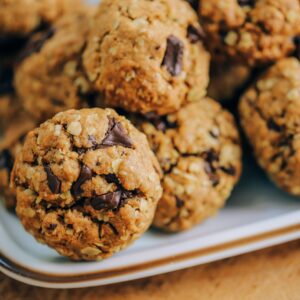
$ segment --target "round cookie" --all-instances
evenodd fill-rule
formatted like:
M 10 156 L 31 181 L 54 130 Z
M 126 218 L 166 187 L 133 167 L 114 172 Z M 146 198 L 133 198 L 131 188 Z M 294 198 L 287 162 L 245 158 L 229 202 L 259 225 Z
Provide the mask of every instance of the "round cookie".
M 230 62 L 225 64 L 212 63 L 211 65 L 210 80 L 208 88 L 208 96 L 223 103 L 228 103 L 234 101 L 237 96 L 238 100 L 238 95 L 251 76 L 251 68 L 245 65 L 241 64 L 235 64 Z
M 0 196 L 3 197 L 5 204 L 8 209 L 14 209 L 16 204 L 16 194 L 15 189 L 9 187 L 9 181 L 10 175 L 13 165 L 14 161 L 17 155 L 20 151 L 22 146 L 23 140 L 26 134 L 35 127 L 36 124 L 32 118 L 23 112 L 19 110 L 15 110 L 13 117 L 9 120 L 9 124 L 6 124 L 6 127 L 2 134 L 0 134 Z M 0 110 L 1 108 L 1 97 L 0 99 Z
M 215 57 L 224 58 L 226 54 L 236 60 L 249 63 L 251 65 L 266 64 L 275 61 L 288 55 L 293 51 L 295 46 L 292 39 L 300 33 L 299 21 L 300 23 L 300 2 L 296 0 L 228 0 L 224 1 L 214 0 L 200 0 L 199 13 L 201 22 L 207 35 L 207 45 Z
M 299 140 L 300 126 L 299 122 L 300 116 L 300 63 L 298 59 L 294 58 L 286 58 L 279 61 L 269 69 L 265 73 L 253 86 L 249 88 L 241 98 L 239 108 L 241 124 L 248 139 L 253 148 L 255 156 L 259 164 L 276 184 L 284 190 L 295 195 L 300 195 L 300 151 Z
M 204 98 L 200 101 L 188 105 L 182 108 L 178 112 L 163 117 L 159 117 L 152 114 L 146 116 L 148 120 L 138 120 L 138 126 L 146 135 L 150 144 L 158 159 L 164 174 L 162 182 L 163 190 L 163 195 L 158 205 L 153 224 L 155 227 L 174 232 L 188 229 L 216 213 L 224 204 L 238 180 L 241 172 L 241 149 L 238 131 L 232 115 L 221 107 L 219 103 L 208 98 Z
M 203 32 L 198 22 L 196 14 L 187 2 L 178 0 L 152 1 L 142 0 L 138 1 L 132 0 L 105 0 L 100 3 L 91 32 L 88 44 L 83 57 L 84 64 L 87 74 L 97 90 L 103 93 L 107 106 L 120 107 L 129 111 L 142 113 L 155 112 L 160 115 L 176 111 L 184 104 L 194 101 L 205 95 L 208 82 L 209 56 L 202 44 Z
M 92 93 L 91 87 L 82 69 L 81 60 L 81 55 L 86 43 L 86 39 L 89 29 L 89 23 L 92 12 L 83 10 L 81 12 L 66 15 L 57 22 L 47 31 L 38 33 L 34 36 L 21 54 L 22 61 L 18 67 L 15 76 L 15 86 L 18 93 L 26 110 L 36 118 L 43 121 L 53 116 L 57 113 L 61 111 L 73 108 L 80 108 L 87 105 L 87 101 Z
M 82 5 L 80 0 L 0 0 L 0 36 L 9 38 L 27 36 L 36 29 L 52 22 L 68 12 L 76 10 Z
M 27 135 L 23 149 L 17 158 L 13 170 L 11 180 L 17 190 L 17 206 L 16 211 L 25 228 L 39 241 L 45 243 L 56 250 L 61 254 L 75 260 L 94 260 L 108 257 L 127 246 L 144 233 L 152 221 L 158 200 L 161 196 L 160 171 L 156 158 L 150 148 L 145 136 L 136 129 L 131 123 L 111 109 L 95 109 L 70 110 L 58 114 Z

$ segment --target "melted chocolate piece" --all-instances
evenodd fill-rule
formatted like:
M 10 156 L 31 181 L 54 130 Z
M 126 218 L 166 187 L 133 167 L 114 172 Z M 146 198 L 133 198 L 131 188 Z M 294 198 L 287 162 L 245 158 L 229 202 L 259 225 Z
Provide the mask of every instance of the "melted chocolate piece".
M 194 9 L 194 10 L 198 11 L 199 4 L 199 0 L 186 0 Z
M 58 225 L 53 223 L 51 224 L 46 228 L 50 231 L 53 231 L 57 226 Z
M 152 112 L 148 113 L 143 116 L 156 127 L 156 129 L 164 132 L 168 129 L 178 128 L 178 124 L 175 122 L 170 122 L 167 117 L 168 116 L 159 116 L 156 114 Z
M 228 167 L 222 166 L 220 168 L 222 171 L 229 175 L 234 176 L 236 174 L 236 170 L 233 166 L 229 165 Z
M 12 93 L 14 92 L 13 81 L 13 72 L 12 68 L 5 68 L 0 65 L 0 95 L 2 95 L 8 93 Z
M 200 26 L 199 24 L 199 27 L 194 27 L 193 25 L 189 25 L 187 29 L 187 36 L 191 43 L 195 43 L 199 41 L 204 39 L 205 38 L 205 34 L 203 30 Z
M 176 76 L 180 74 L 182 70 L 182 66 L 184 47 L 183 43 L 176 37 L 172 35 L 170 35 L 167 39 L 167 45 L 164 57 L 162 62 L 162 66 L 166 66 L 167 71 L 173 76 Z
M 44 165 L 44 169 L 47 175 L 48 184 L 49 188 L 53 194 L 56 194 L 60 193 L 61 189 L 61 183 L 59 179 L 54 175 L 49 165 Z
M 300 36 L 295 36 L 297 37 L 294 37 L 295 50 L 294 54 L 296 57 L 297 58 L 300 60 Z
M 120 122 L 118 122 L 113 118 L 109 118 L 109 127 L 105 137 L 100 146 L 102 147 L 121 146 L 129 148 L 132 148 L 133 146 L 132 142 L 126 131 Z
M 268 129 L 278 132 L 281 132 L 282 128 L 283 130 L 282 126 L 278 125 L 272 118 L 269 118 L 267 122 L 267 125 Z
M 84 165 L 83 165 L 81 169 L 80 174 L 77 180 L 73 185 L 71 191 L 74 196 L 77 197 L 81 194 L 82 190 L 81 189 L 81 185 L 86 181 L 92 178 L 92 174 L 93 174 L 91 169 Z
M 37 34 L 32 36 L 32 37 L 28 42 L 24 48 L 21 52 L 18 58 L 18 61 L 21 61 L 32 54 L 40 52 L 40 51 L 47 40 L 51 38 L 55 33 L 55 28 L 51 27 L 46 30 L 42 32 L 37 33 Z
M 241 6 L 253 6 L 254 4 L 254 0 L 238 0 L 238 4 Z
M 212 165 L 207 162 L 206 161 L 204 169 L 209 178 L 212 183 L 212 184 L 214 187 L 218 185 L 219 183 L 219 178 L 217 174 L 216 175 L 215 170 Z
M 179 209 L 183 207 L 184 205 L 184 201 L 179 198 L 176 196 L 176 207 Z
M 114 191 L 116 192 L 111 192 L 106 194 L 100 195 L 94 198 L 92 198 L 90 202 L 92 207 L 96 210 L 107 209 L 117 209 L 120 203 L 122 195 L 122 192 L 120 191 Z

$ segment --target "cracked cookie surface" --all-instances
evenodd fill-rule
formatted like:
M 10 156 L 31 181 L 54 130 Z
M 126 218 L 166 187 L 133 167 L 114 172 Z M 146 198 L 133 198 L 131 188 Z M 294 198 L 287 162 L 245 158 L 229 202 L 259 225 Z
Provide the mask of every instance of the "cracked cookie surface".
M 46 24 L 54 21 L 66 13 L 75 10 L 82 5 L 80 0 L 0 0 L 0 36 L 11 36 L 18 37 L 27 36 L 36 29 Z
M 217 102 L 205 97 L 200 101 L 188 105 L 182 108 L 178 112 L 163 117 L 159 117 L 152 114 L 146 116 L 147 120 L 138 119 L 134 121 L 146 136 L 160 164 L 164 174 L 162 182 L 163 190 L 163 195 L 158 205 L 154 220 L 153 225 L 168 231 L 179 231 L 188 229 L 216 213 L 224 204 L 240 176 L 241 170 L 241 149 L 238 131 L 232 115 L 221 107 Z
M 212 55 L 223 59 L 225 53 L 236 60 L 245 61 L 252 65 L 263 64 L 275 61 L 286 56 L 294 50 L 295 46 L 292 39 L 300 33 L 299 21 L 300 23 L 300 4 L 298 0 L 258 0 L 254 1 L 248 0 L 228 0 L 224 1 L 214 0 L 201 0 L 199 7 L 199 15 L 207 35 L 207 45 L 213 53 Z
M 88 33 L 92 10 L 83 10 L 80 12 L 67 15 L 54 24 L 48 30 L 40 32 L 33 36 L 25 48 L 20 55 L 23 59 L 17 69 L 15 76 L 15 85 L 18 93 L 26 110 L 39 120 L 43 121 L 53 116 L 60 111 L 87 106 L 87 102 L 93 93 L 90 84 L 82 70 L 81 57 L 86 41 L 86 37 Z
M 209 56 L 202 44 L 203 32 L 198 22 L 196 14 L 186 1 L 174 0 L 158 0 L 150 1 L 142 0 L 138 1 L 130 0 L 119 1 L 104 0 L 100 4 L 84 55 L 84 64 L 87 74 L 97 90 L 103 93 L 107 105 L 121 107 L 129 111 L 142 113 L 155 112 L 160 115 L 176 111 L 183 104 L 196 100 L 205 95 L 208 81 Z
M 25 228 L 39 240 L 54 248 L 61 254 L 76 260 L 93 260 L 107 257 L 127 246 L 141 235 L 151 224 L 158 200 L 161 196 L 160 171 L 158 163 L 144 135 L 140 132 L 124 118 L 119 116 L 113 109 L 93 109 L 71 110 L 58 114 L 28 134 L 23 149 L 17 158 L 13 169 L 11 182 L 17 187 L 17 213 Z
M 300 116 L 300 64 L 297 58 L 286 58 L 279 61 L 264 73 L 253 86 L 249 88 L 241 98 L 239 108 L 241 124 L 252 147 L 257 160 L 259 164 L 276 184 L 284 190 L 295 195 L 300 195 L 300 150 L 299 146 L 300 130 L 299 120 Z

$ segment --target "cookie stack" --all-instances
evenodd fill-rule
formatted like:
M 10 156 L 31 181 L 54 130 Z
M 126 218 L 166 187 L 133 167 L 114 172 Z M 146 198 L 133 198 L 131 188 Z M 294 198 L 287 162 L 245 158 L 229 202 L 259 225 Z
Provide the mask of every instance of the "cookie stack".
M 225 204 L 241 174 L 241 144 L 238 129 L 233 116 L 225 107 L 235 110 L 239 98 L 239 120 L 260 164 L 275 183 L 292 194 L 299 195 L 297 138 L 300 126 L 298 115 L 300 108 L 300 65 L 297 54 L 300 8 L 298 0 L 223 1 L 213 0 L 189 1 L 179 0 L 102 0 L 98 6 L 88 7 L 81 3 L 72 6 L 69 1 L 0 0 L 0 54 L 0 100 L 1 116 L 0 163 L 1 191 L 9 206 L 14 207 L 24 227 L 39 241 L 45 243 L 63 255 L 75 260 L 92 260 L 106 258 L 124 248 L 143 234 L 151 226 L 170 232 L 177 232 L 191 228 L 213 215 Z

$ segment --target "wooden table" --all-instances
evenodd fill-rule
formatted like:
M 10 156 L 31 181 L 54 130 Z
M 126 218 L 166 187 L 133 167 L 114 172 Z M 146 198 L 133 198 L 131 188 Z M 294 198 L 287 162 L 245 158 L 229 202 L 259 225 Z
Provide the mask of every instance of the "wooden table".
M 243 300 L 253 299 L 258 300 L 300 300 L 300 240 L 283 245 L 259 251 L 233 258 L 184 270 L 127 283 L 107 286 L 72 290 L 55 290 L 32 287 L 15 281 L 3 275 L 0 275 L 0 300 L 36 299 L 49 300 L 92 300 L 96 299 L 107 300 L 129 300 L 133 299 L 144 300 L 152 299 L 159 300 L 174 300 L 179 299 L 190 300 L 209 299 L 224 300 L 230 299 Z

